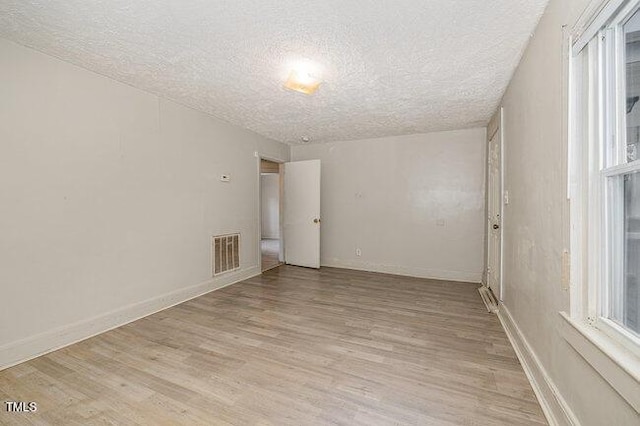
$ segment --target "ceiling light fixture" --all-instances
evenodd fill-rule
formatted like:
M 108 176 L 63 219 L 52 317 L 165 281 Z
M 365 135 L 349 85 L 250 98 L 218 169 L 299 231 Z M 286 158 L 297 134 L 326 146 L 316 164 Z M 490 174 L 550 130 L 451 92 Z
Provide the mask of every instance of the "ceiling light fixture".
M 302 143 L 308 143 L 310 142 L 310 138 L 307 136 L 302 136 L 301 139 Z
M 289 76 L 284 85 L 285 88 L 309 95 L 313 94 L 318 88 L 321 82 L 321 74 L 318 66 L 310 61 L 302 61 L 297 63 L 290 72 Z

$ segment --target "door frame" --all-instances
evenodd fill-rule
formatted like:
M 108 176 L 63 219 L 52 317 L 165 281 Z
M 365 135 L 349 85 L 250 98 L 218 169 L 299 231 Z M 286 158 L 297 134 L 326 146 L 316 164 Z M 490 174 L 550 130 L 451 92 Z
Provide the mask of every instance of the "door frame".
M 499 294 L 495 295 L 500 302 L 504 299 L 504 247 L 505 213 L 505 178 L 504 163 L 505 154 L 504 131 L 504 108 L 500 106 L 490 121 L 487 127 L 486 169 L 486 179 L 487 187 L 485 224 L 486 222 L 485 267 L 485 278 L 484 283 L 485 287 L 489 288 L 489 277 L 488 277 L 490 249 L 491 227 L 489 219 L 489 203 L 493 189 L 499 191 L 500 219 L 500 236 L 499 240 L 500 246 L 498 262 L 500 271 L 498 283 L 499 289 Z M 500 158 L 499 159 L 499 181 L 498 188 L 493 188 L 489 187 L 490 164 L 490 146 L 491 140 L 499 133 L 500 138 L 499 143 Z
M 262 196 L 261 173 L 261 160 L 266 160 L 279 164 L 279 193 L 280 197 L 279 204 L 279 226 L 280 244 L 279 261 L 284 262 L 284 235 L 283 231 L 284 199 L 283 193 L 284 187 L 284 164 L 287 160 L 261 153 L 257 151 L 253 153 L 256 158 L 257 184 L 257 209 L 258 213 L 257 218 L 257 251 L 258 267 L 261 275 L 263 273 L 262 266 L 262 253 L 261 249 L 262 231 Z

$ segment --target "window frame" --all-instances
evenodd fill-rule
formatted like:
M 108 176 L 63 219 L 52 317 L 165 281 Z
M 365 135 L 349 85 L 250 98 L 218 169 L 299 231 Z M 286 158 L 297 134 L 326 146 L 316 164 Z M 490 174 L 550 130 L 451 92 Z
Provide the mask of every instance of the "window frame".
M 610 128 L 611 145 L 608 153 L 606 140 L 600 142 L 603 146 L 601 165 L 601 183 L 602 187 L 600 203 L 603 211 L 601 229 L 605 243 L 605 252 L 601 260 L 604 265 L 601 281 L 602 291 L 599 298 L 599 304 L 596 319 L 596 327 L 640 355 L 640 336 L 612 319 L 613 293 L 612 289 L 624 280 L 624 223 L 624 219 L 617 221 L 610 216 L 617 216 L 619 220 L 624 217 L 624 183 L 616 184 L 612 180 L 618 178 L 623 179 L 626 174 L 640 171 L 640 160 L 627 162 L 626 65 L 626 44 L 624 26 L 640 9 L 640 1 L 629 1 L 612 19 L 602 33 L 605 52 L 610 52 L 603 66 L 607 68 L 605 76 L 614 76 L 609 86 L 610 93 L 606 95 L 606 107 L 613 111 L 614 117 L 608 117 L 608 123 L 604 126 Z
M 624 253 L 621 249 L 620 232 L 613 232 L 609 224 L 624 225 L 611 219 L 612 208 L 620 208 L 623 201 L 623 194 L 611 194 L 611 180 L 630 172 L 640 171 L 640 160 L 626 163 L 626 86 L 623 25 L 640 7 L 640 0 L 632 0 L 616 12 L 586 45 L 588 56 L 586 67 L 570 67 L 575 71 L 570 78 L 576 80 L 576 73 L 581 73 L 580 78 L 587 78 L 588 95 L 576 100 L 576 89 L 571 92 L 573 106 L 578 107 L 577 102 L 588 103 L 586 122 L 578 115 L 571 115 L 579 126 L 588 126 L 587 134 L 588 146 L 586 157 L 587 164 L 580 164 L 581 168 L 586 174 L 587 231 L 574 246 L 582 246 L 585 241 L 589 241 L 586 274 L 588 278 L 586 293 L 572 298 L 572 302 L 586 301 L 582 315 L 579 309 L 572 309 L 572 317 L 581 316 L 592 325 L 640 355 L 640 338 L 611 319 L 611 294 L 614 280 L 620 280 L 620 266 Z M 585 161 L 585 153 L 580 153 L 578 161 Z M 573 146 L 579 146 L 581 141 L 574 141 Z M 576 60 L 572 55 L 571 62 Z
M 640 160 L 626 163 L 626 73 L 624 25 L 640 8 L 640 0 L 613 0 L 603 2 L 587 21 L 578 22 L 566 40 L 568 65 L 567 70 L 568 163 L 568 199 L 570 203 L 570 306 L 569 314 L 562 313 L 561 334 L 636 410 L 640 410 L 640 337 L 610 318 L 610 297 L 614 274 L 613 263 L 624 264 L 624 250 L 620 251 L 620 241 L 614 241 L 613 234 L 623 243 L 622 233 L 615 234 L 609 227 L 612 201 L 610 181 L 613 177 L 640 170 Z M 618 206 L 624 206 L 624 193 L 618 195 Z

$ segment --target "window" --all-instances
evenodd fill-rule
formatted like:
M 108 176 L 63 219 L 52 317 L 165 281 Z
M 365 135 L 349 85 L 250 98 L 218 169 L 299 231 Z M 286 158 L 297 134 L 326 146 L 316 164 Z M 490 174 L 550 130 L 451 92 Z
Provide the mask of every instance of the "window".
M 605 112 L 611 128 L 609 140 L 603 161 L 605 226 L 606 242 L 605 277 L 606 286 L 601 314 L 636 337 L 640 335 L 640 294 L 638 290 L 640 279 L 640 158 L 638 151 L 640 124 L 640 105 L 636 105 L 640 97 L 640 12 L 635 11 L 631 16 L 606 31 L 604 48 L 607 61 L 604 65 L 609 71 L 605 78 L 610 81 L 605 92 L 609 100 L 606 104 L 610 110 Z
M 567 57 L 568 105 L 568 192 L 570 211 L 570 263 L 563 258 L 563 287 L 566 283 L 566 268 L 570 268 L 570 313 L 561 313 L 560 331 L 566 340 L 636 411 L 640 411 L 640 134 L 640 0 L 604 0 L 590 3 L 600 12 L 584 14 L 583 22 L 578 22 L 566 40 L 570 53 Z
M 577 264 L 572 270 L 572 317 L 585 319 L 593 326 L 636 353 L 640 351 L 640 12 L 640 1 L 611 1 L 594 21 L 599 27 L 585 32 L 589 38 L 573 44 L 570 81 L 572 102 L 570 119 L 572 124 L 570 193 L 572 217 L 572 263 Z

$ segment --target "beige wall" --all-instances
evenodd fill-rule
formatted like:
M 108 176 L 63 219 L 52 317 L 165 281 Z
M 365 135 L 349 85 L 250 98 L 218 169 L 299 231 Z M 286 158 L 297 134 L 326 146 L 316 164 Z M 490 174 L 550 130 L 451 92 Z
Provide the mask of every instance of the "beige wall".
M 416 276 L 480 282 L 483 264 L 484 185 L 485 128 L 447 132 L 292 147 L 292 160 L 320 159 L 322 163 L 322 202 L 321 261 L 323 265 L 353 268 Z M 361 248 L 362 256 L 356 256 L 356 248 Z
M 279 239 L 280 229 L 280 220 L 279 216 L 280 200 L 280 178 L 279 174 L 265 174 L 261 176 L 261 210 L 262 214 L 261 219 L 261 228 L 262 238 L 275 239 Z
M 504 304 L 548 376 L 558 395 L 582 425 L 639 425 L 640 419 L 637 414 L 567 343 L 559 333 L 560 317 L 558 312 L 569 309 L 569 293 L 562 289 L 561 276 L 562 251 L 567 245 L 568 223 L 566 193 L 565 153 L 563 95 L 566 89 L 563 80 L 562 25 L 572 26 L 589 1 L 585 0 L 551 0 L 547 9 L 504 96 L 505 189 L 509 191 L 510 204 L 505 207 L 504 238 Z
M 211 282 L 210 235 L 238 231 L 242 233 L 241 272 L 233 276 L 237 279 L 258 272 L 258 230 L 259 218 L 257 160 L 254 151 L 285 160 L 289 157 L 289 147 L 232 126 L 204 114 L 4 40 L 0 42 L 0 366 L 115 325 L 233 280 L 229 277 Z M 232 175 L 229 183 L 219 182 L 222 172 Z

